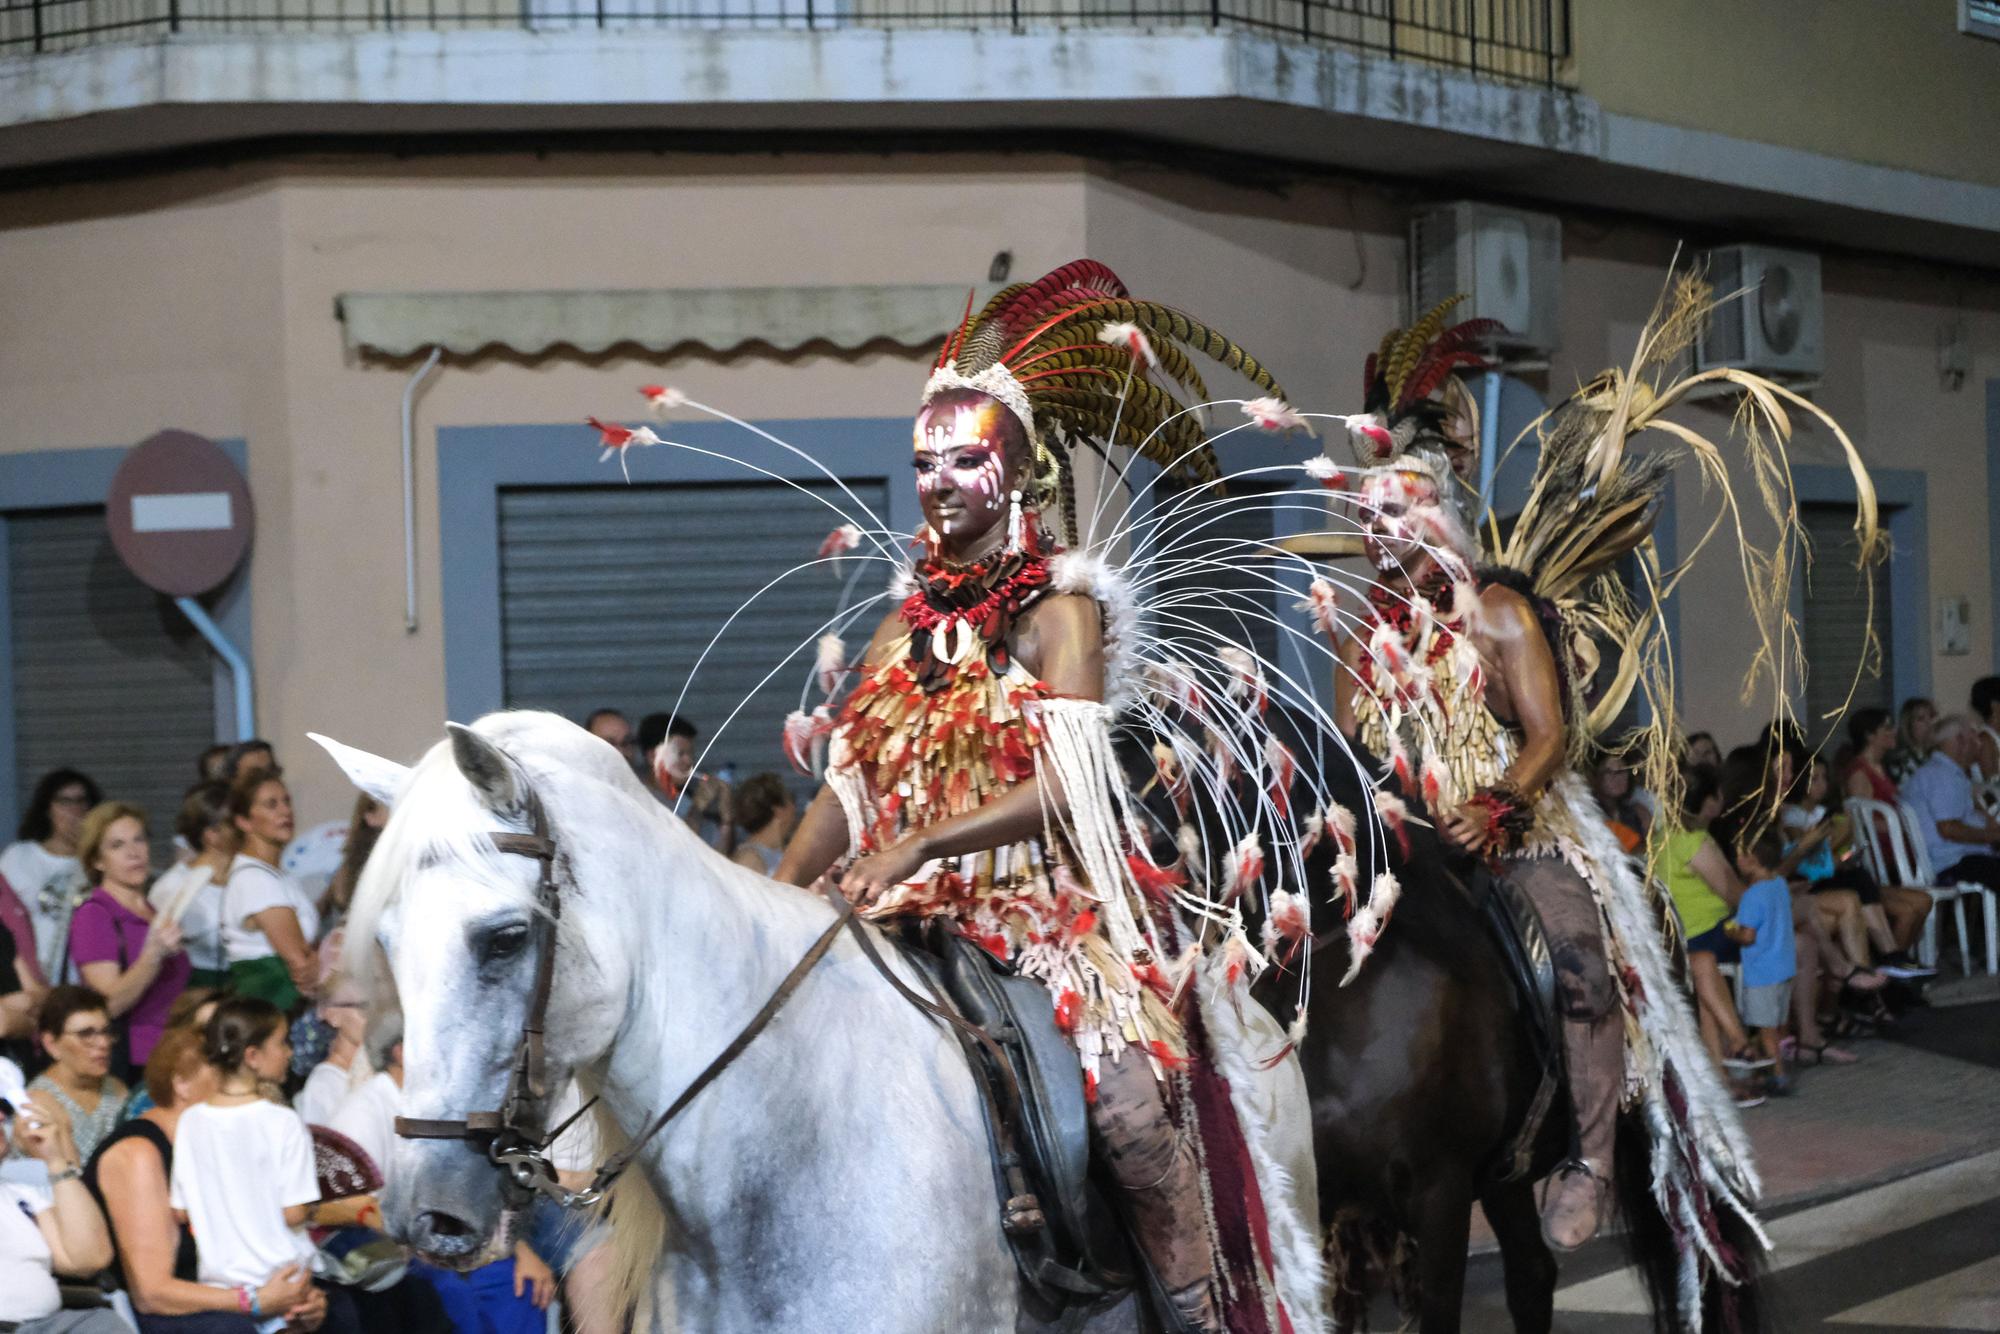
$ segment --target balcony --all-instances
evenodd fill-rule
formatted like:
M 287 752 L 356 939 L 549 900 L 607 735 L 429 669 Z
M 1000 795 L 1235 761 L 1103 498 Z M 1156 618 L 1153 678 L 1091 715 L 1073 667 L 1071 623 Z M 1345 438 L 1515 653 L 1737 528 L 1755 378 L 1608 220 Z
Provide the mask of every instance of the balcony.
M 261 36 L 351 36 L 369 33 L 491 31 L 561 33 L 587 29 L 654 32 L 775 31 L 1042 31 L 1206 29 L 1249 33 L 1455 71 L 1496 82 L 1553 89 L 1569 87 L 1569 0 L 1130 0 L 675 0 L 0 0 L 0 57 L 189 38 Z

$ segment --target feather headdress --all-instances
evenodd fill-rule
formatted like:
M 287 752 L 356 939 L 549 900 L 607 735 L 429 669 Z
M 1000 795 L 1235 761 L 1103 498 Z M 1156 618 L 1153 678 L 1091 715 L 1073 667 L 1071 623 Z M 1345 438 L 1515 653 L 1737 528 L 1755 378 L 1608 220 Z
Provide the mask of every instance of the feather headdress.
M 1364 464 L 1406 466 L 1431 476 L 1445 492 L 1458 492 L 1453 480 L 1462 481 L 1475 472 L 1479 435 L 1476 405 L 1453 371 L 1489 365 L 1480 345 L 1505 329 L 1497 320 L 1477 318 L 1446 326 L 1447 315 L 1466 298 L 1459 294 L 1439 303 L 1407 328 L 1391 330 L 1364 363 L 1362 421 L 1348 423 L 1356 458 Z
M 1112 444 L 1132 449 L 1171 474 L 1202 484 L 1216 483 L 1221 471 L 1201 420 L 1168 386 L 1176 386 L 1199 404 L 1209 393 L 1189 354 L 1198 351 L 1276 397 L 1283 393 L 1267 369 L 1240 345 L 1176 309 L 1133 298 L 1115 273 L 1099 262 L 1084 259 L 1065 264 L 1034 283 L 1008 286 L 967 317 L 944 341 L 924 396 L 926 402 L 946 389 L 969 388 L 995 397 L 1020 420 L 1034 446 L 1038 503 L 1060 497 L 1065 527 L 1075 530 L 1075 500 L 1068 453 L 1080 443 L 1105 456 Z

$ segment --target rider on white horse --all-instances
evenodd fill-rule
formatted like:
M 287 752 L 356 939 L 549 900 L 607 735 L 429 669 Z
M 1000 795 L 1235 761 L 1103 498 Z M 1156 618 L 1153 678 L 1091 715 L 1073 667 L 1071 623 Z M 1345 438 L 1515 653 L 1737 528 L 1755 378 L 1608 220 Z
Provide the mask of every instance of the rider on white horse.
M 1046 986 L 1084 1068 L 1096 1149 L 1124 1191 L 1138 1241 L 1182 1316 L 1197 1329 L 1221 1330 L 1208 1219 L 1214 1210 L 1193 1143 L 1170 1110 L 1171 1081 L 1190 1064 L 1189 1039 L 1178 1012 L 1176 962 L 1186 946 L 1164 912 L 1173 875 L 1152 864 L 1134 838 L 1110 744 L 1106 657 L 1117 658 L 1118 614 L 1085 566 L 1044 538 L 1043 507 L 1073 506 L 1067 443 L 1092 436 L 1180 451 L 1189 473 L 1214 475 L 1198 425 L 1143 374 L 1156 339 L 1170 373 L 1188 364 L 1171 330 L 1248 368 L 1265 389 L 1276 385 L 1232 346 L 1166 308 L 1131 301 L 1110 271 L 1085 261 L 997 297 L 948 339 L 915 421 L 914 460 L 927 531 L 900 605 L 876 629 L 855 687 L 831 731 L 827 774 L 775 876 L 807 886 L 849 857 L 839 888 L 873 917 L 937 917 Z M 1098 338 L 1107 319 L 1133 322 L 1123 344 Z

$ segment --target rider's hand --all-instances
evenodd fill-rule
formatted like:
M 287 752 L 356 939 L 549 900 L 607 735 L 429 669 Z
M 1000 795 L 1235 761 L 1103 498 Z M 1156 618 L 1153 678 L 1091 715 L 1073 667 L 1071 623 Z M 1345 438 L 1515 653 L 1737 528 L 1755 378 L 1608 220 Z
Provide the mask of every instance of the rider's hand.
M 1471 808 L 1462 808 L 1445 816 L 1443 823 L 1443 832 L 1451 842 L 1469 852 L 1476 854 L 1484 851 L 1489 841 L 1489 824 L 1482 813 Z
M 849 867 L 840 884 L 841 892 L 860 909 L 871 906 L 893 887 L 909 880 L 927 859 L 914 838 L 906 838 L 884 851 L 862 858 Z

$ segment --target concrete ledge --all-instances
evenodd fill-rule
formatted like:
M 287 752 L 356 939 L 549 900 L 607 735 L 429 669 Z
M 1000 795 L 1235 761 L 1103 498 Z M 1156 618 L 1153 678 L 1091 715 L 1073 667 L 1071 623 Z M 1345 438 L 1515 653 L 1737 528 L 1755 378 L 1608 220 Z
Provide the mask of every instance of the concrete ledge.
M 356 35 L 187 37 L 0 60 L 0 172 L 258 138 L 393 135 L 779 132 L 914 137 L 1012 132 L 1128 136 L 1318 166 L 1415 178 L 1445 193 L 1485 193 L 1625 210 L 1688 223 L 1705 239 L 1740 231 L 1988 266 L 2000 263 L 2000 190 L 1605 113 L 1583 93 L 1491 83 L 1467 74 L 1252 33 L 1209 29 L 689 31 L 583 29 L 564 31 L 404 31 Z

